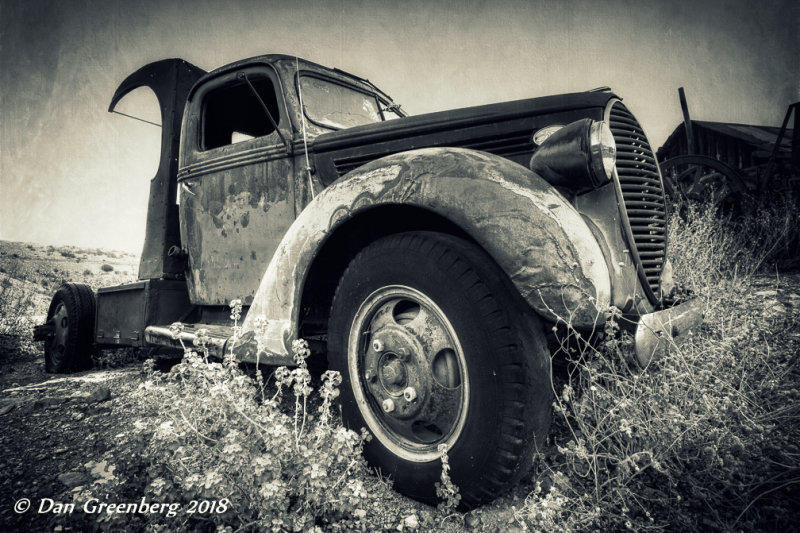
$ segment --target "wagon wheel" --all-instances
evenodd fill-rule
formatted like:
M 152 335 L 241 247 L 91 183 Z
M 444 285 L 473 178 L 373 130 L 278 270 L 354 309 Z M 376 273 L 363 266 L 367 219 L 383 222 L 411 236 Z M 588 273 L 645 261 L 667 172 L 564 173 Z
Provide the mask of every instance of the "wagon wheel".
M 671 199 L 681 205 L 690 201 L 710 204 L 716 208 L 728 211 L 739 209 L 742 198 L 749 192 L 740 174 L 735 168 L 723 162 L 707 156 L 693 155 L 676 156 L 660 164 L 666 190 Z

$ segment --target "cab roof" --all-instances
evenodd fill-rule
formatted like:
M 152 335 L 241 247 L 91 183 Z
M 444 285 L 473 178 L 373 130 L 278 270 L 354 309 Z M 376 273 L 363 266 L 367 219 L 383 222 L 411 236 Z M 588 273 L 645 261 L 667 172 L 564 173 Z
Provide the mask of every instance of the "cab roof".
M 391 102 L 390 97 L 368 80 L 337 68 L 327 67 L 311 61 L 295 56 L 283 54 L 265 54 L 235 61 L 212 70 L 200 78 L 190 92 L 188 98 L 192 98 L 198 87 L 209 80 L 221 75 L 239 69 L 259 65 L 271 65 L 280 71 L 283 66 L 285 70 L 289 71 L 299 67 L 299 70 L 311 70 L 324 73 L 341 78 L 345 78 L 350 82 L 368 91 L 377 93 Z

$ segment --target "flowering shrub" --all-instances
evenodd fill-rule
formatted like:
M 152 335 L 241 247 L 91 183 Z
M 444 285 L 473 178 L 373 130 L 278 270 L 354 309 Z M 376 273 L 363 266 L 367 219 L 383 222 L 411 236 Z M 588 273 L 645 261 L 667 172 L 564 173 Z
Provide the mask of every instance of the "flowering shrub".
M 351 530 L 367 515 L 363 507 L 385 497 L 389 486 L 369 473 L 361 453 L 365 436 L 346 429 L 333 420 L 332 404 L 338 395 L 341 376 L 333 371 L 323 373 L 317 396 L 305 360 L 310 353 L 306 341 L 298 340 L 293 345 L 296 369 L 277 368 L 272 385 L 266 386 L 259 371 L 254 379 L 244 374 L 231 355 L 222 363 L 209 361 L 206 353 L 207 332 L 197 331 L 194 350 L 187 349 L 182 361 L 165 375 L 153 372 L 153 362 L 145 363 L 146 380 L 141 387 L 150 409 L 132 431 L 121 436 L 115 458 L 117 482 L 113 489 L 117 501 L 125 496 L 159 502 L 180 502 L 184 510 L 193 501 L 209 501 L 206 512 L 169 517 L 162 515 L 109 515 L 109 530 L 144 521 L 152 528 L 166 527 L 169 531 L 207 529 L 211 523 L 226 532 L 245 528 L 263 531 L 302 531 L 321 526 L 328 530 Z M 232 318 L 237 328 L 241 309 L 232 305 Z M 293 415 L 285 404 L 294 399 Z M 177 339 L 181 328 L 175 324 L 173 334 Z

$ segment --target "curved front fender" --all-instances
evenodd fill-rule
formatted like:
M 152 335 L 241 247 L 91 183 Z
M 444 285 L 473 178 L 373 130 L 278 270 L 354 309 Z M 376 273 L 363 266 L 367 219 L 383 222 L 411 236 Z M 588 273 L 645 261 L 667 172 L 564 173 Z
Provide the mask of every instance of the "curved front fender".
M 291 342 L 296 336 L 302 291 L 308 270 L 319 249 L 341 224 L 363 211 L 385 204 L 406 204 L 434 211 L 459 226 L 486 250 L 508 276 L 525 300 L 541 315 L 551 321 L 568 320 L 577 327 L 590 327 L 598 322 L 611 297 L 609 272 L 599 244 L 575 208 L 548 183 L 524 167 L 495 155 L 457 148 L 428 148 L 393 155 L 372 162 L 352 172 L 326 189 L 306 207 L 283 238 L 268 267 L 243 325 L 245 359 L 254 359 L 257 351 L 270 362 L 288 362 Z

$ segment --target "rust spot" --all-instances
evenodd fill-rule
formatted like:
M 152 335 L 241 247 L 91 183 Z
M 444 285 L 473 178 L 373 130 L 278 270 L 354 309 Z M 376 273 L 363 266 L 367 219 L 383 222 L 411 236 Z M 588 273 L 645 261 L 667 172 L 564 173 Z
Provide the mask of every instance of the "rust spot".
M 221 236 L 225 238 L 227 237 L 227 233 L 226 230 L 222 230 L 221 235 L 223 235 Z
M 250 258 L 251 256 L 251 260 L 257 260 L 257 255 L 255 251 L 251 251 Z
M 248 226 L 249 222 L 249 212 L 245 212 L 241 217 L 241 221 L 240 222 L 242 227 L 245 228 Z

